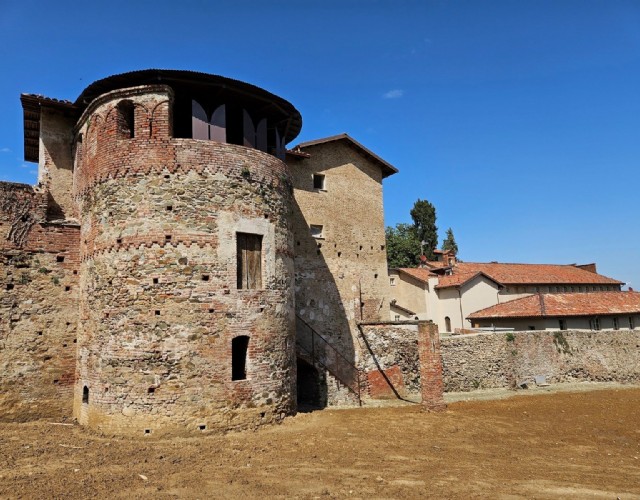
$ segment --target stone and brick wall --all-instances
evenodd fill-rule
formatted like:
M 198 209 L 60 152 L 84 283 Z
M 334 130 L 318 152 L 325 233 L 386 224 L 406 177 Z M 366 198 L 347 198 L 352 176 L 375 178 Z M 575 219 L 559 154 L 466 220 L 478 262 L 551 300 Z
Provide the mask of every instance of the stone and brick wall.
M 296 313 L 354 364 L 361 354 L 359 350 L 357 321 L 389 320 L 389 298 L 382 200 L 382 173 L 380 167 L 341 140 L 306 147 L 303 152 L 311 154 L 309 158 L 288 157 L 287 162 L 292 172 L 295 198 L 293 222 L 296 277 L 295 281 Z M 325 189 L 313 189 L 313 174 L 325 175 Z M 310 225 L 322 225 L 323 236 L 317 239 L 310 234 Z
M 542 375 L 551 383 L 586 381 L 611 381 L 627 383 L 640 381 L 640 334 L 635 330 L 604 330 L 598 331 L 568 330 L 564 331 L 534 331 L 506 333 L 483 333 L 450 337 L 441 339 L 445 391 L 468 391 L 481 388 L 514 387 L 521 382 L 532 383 L 535 376 Z
M 101 97 L 83 116 L 77 133 L 84 138 L 76 168 L 76 192 L 81 215 L 80 319 L 78 341 L 79 350 L 74 410 L 81 423 L 110 432 L 140 434 L 199 430 L 244 428 L 278 420 L 295 410 L 295 349 L 293 295 L 293 255 L 290 218 L 292 207 L 291 179 L 285 164 L 272 156 L 254 149 L 234 145 L 170 137 L 170 90 L 151 87 L 116 91 Z M 258 289 L 237 289 L 236 235 L 239 231 L 262 236 L 262 286 Z M 249 335 L 246 380 L 232 380 L 232 339 Z M 122 136 L 116 107 L 123 98 L 134 103 L 134 137 Z
M 359 367 L 366 382 L 367 392 L 369 396 L 376 399 L 385 398 L 405 397 L 414 399 L 420 397 L 420 372 L 418 348 L 418 326 L 415 322 L 408 324 L 377 324 L 361 326 L 361 341 L 364 347 L 362 356 L 359 363 Z
M 534 331 L 499 333 L 482 333 L 440 338 L 444 392 L 470 391 L 485 388 L 514 388 L 521 383 L 533 384 L 535 376 L 543 375 L 549 383 L 585 381 L 611 381 L 623 383 L 640 383 L 640 333 L 632 330 L 569 330 L 565 331 Z M 359 365 L 367 384 L 367 393 L 372 398 L 403 397 L 414 399 L 420 397 L 421 387 L 417 329 L 415 325 L 380 324 L 361 326 L 369 357 L 363 355 Z
M 10 420 L 22 420 L 42 417 L 63 418 L 71 415 L 72 395 L 75 373 L 78 278 L 79 256 L 78 252 L 79 230 L 77 225 L 46 223 L 47 196 L 30 186 L 0 182 L 0 418 Z

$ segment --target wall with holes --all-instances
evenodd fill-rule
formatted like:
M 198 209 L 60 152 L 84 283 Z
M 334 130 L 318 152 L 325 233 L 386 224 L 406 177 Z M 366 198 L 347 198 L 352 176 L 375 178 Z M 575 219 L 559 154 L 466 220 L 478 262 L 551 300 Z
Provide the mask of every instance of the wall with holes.
M 280 159 L 253 148 L 210 141 L 170 137 L 171 90 L 167 88 L 152 86 L 119 90 L 104 95 L 89 107 L 79 122 L 78 139 L 82 137 L 81 153 L 76 155 L 75 184 L 81 215 L 80 317 L 78 337 L 78 366 L 73 413 L 82 423 L 107 432 L 135 434 L 245 428 L 279 420 L 295 410 L 295 353 L 293 293 L 293 261 L 291 227 L 292 196 L 291 179 L 286 166 Z M 260 285 L 254 289 L 239 286 L 237 233 L 258 235 L 261 243 Z M 233 346 L 235 338 L 248 336 L 243 378 L 231 360 L 243 358 Z
M 522 383 L 533 384 L 536 376 L 544 376 L 547 382 L 552 383 L 587 381 L 637 383 L 640 379 L 640 337 L 635 330 L 560 330 L 555 331 L 535 331 L 468 334 L 448 337 L 441 339 L 443 366 L 443 376 L 446 391 L 467 391 L 484 388 L 513 387 Z
M 389 316 L 389 297 L 382 200 L 382 173 L 379 167 L 343 141 L 335 141 L 305 148 L 304 152 L 310 154 L 309 158 L 290 157 L 288 161 L 294 180 L 295 205 L 293 222 L 296 275 L 296 313 L 321 336 L 333 345 L 354 364 L 363 352 L 356 324 L 360 320 L 386 320 Z M 314 183 L 314 175 L 323 175 L 322 183 Z M 329 370 L 340 371 L 340 366 L 329 366 Z M 356 381 L 347 379 L 345 383 L 353 385 Z
M 38 192 L 31 186 L 0 182 L 0 375 L 0 418 L 12 421 L 43 417 L 62 418 L 71 414 L 75 370 L 78 280 L 79 257 L 78 252 L 79 229 L 76 225 L 45 222 L 46 194 Z

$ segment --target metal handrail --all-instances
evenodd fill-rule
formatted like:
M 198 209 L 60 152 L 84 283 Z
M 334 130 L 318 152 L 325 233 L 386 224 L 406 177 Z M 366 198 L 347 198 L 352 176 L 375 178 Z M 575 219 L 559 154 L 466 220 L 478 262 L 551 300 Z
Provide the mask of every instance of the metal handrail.
M 305 321 L 296 314 L 296 318 L 310 333 L 310 347 L 303 345 L 299 336 L 296 336 L 296 343 L 302 349 L 311 357 L 312 362 L 319 364 L 328 371 L 341 383 L 357 396 L 359 405 L 362 405 L 361 395 L 360 370 L 350 361 L 342 353 Z M 351 380 L 355 379 L 355 388 L 352 386 L 353 382 L 347 382 L 344 376 L 338 373 L 342 371 L 339 366 L 333 368 L 329 366 L 326 355 L 322 358 L 318 356 L 318 350 L 316 347 L 316 341 L 320 341 L 320 345 L 329 347 L 333 353 L 337 355 L 336 360 L 341 359 L 351 373 L 349 373 Z

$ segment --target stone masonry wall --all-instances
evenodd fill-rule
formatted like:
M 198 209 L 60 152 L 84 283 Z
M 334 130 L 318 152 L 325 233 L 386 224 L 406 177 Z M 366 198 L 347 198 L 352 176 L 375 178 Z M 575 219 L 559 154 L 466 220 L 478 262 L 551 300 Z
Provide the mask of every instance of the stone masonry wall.
M 85 136 L 76 171 L 76 191 L 81 210 L 81 279 L 78 381 L 75 391 L 74 413 L 83 424 L 109 432 L 135 434 L 245 428 L 279 420 L 295 410 L 295 355 L 293 293 L 293 257 L 290 221 L 292 200 L 291 181 L 286 165 L 275 157 L 248 147 L 169 137 L 170 92 L 153 87 L 119 91 L 101 97 L 78 131 Z M 262 235 L 262 288 L 256 289 L 237 288 L 236 232 Z M 120 137 L 113 109 L 122 98 L 135 101 L 135 138 Z M 249 335 L 246 380 L 232 380 L 232 338 Z
M 522 382 L 532 383 L 536 375 L 545 375 L 547 382 L 554 383 L 582 381 L 593 381 L 640 382 L 640 333 L 630 330 L 603 330 L 599 331 L 569 330 L 565 331 L 539 331 L 506 333 L 483 333 L 450 337 L 441 339 L 445 391 L 468 391 L 480 388 L 513 387 Z
M 79 257 L 78 253 L 79 227 L 71 225 L 44 223 L 47 204 L 46 195 L 27 185 L 0 182 L 0 418 L 13 421 L 45 417 L 60 419 L 71 415 L 72 403 L 72 390 L 75 378 L 78 276 Z
M 366 381 L 368 395 L 373 398 L 393 398 L 397 396 L 415 398 L 420 398 L 420 372 L 418 350 L 418 324 L 380 324 L 378 325 L 361 325 L 361 337 L 366 351 L 360 359 L 359 367 Z
M 296 277 L 295 281 L 296 313 L 354 365 L 361 354 L 358 336 L 357 321 L 387 320 L 389 316 L 389 300 L 382 199 L 382 173 L 378 166 L 341 141 L 311 146 L 303 150 L 312 156 L 303 159 L 288 156 L 287 160 L 293 174 L 295 200 L 293 220 Z M 325 175 L 325 190 L 313 189 L 313 173 Z M 322 238 L 313 238 L 310 233 L 310 225 L 323 225 Z M 353 385 L 356 380 L 344 381 Z

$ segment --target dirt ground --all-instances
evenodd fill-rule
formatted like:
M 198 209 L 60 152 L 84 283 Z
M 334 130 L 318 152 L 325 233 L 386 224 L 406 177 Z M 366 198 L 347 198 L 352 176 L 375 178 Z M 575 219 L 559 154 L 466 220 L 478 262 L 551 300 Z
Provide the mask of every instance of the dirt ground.
M 47 422 L 0 424 L 0 498 L 278 498 L 407 498 L 428 497 L 451 498 L 640 498 L 640 387 L 546 394 L 489 401 L 463 401 L 451 403 L 444 414 L 423 413 L 418 405 L 395 407 L 318 411 L 289 418 L 284 424 L 250 432 L 161 440 L 151 438 L 127 439 L 98 436 L 77 426 L 57 425 Z

